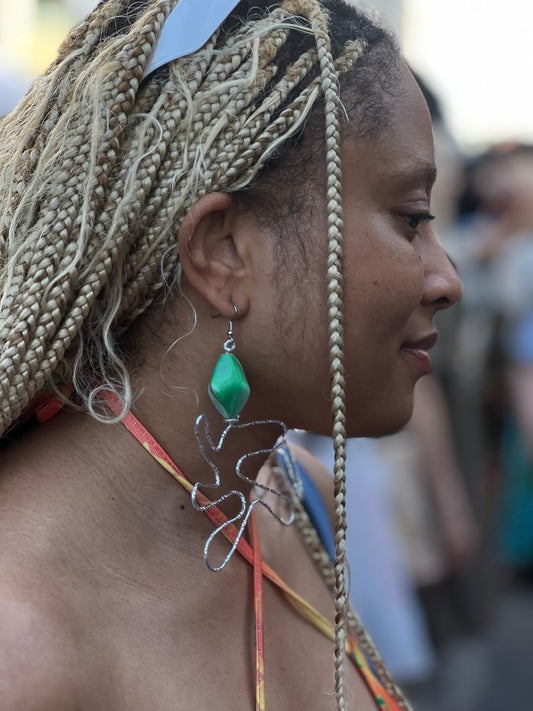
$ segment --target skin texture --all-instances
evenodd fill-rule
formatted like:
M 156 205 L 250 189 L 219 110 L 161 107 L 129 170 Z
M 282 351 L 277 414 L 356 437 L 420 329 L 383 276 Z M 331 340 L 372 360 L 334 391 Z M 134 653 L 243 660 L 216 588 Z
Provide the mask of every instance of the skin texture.
M 8 448 L 3 456 L 0 483 L 0 629 L 7 630 L 0 646 L 0 706 L 7 711 L 97 711 L 233 709 L 247 711 L 253 706 L 253 632 L 249 569 L 238 557 L 216 578 L 205 569 L 201 553 L 212 524 L 191 508 L 189 497 L 120 425 L 106 425 L 67 412 Z M 237 350 L 253 392 L 242 418 L 284 417 L 288 423 L 328 433 L 326 318 L 324 303 L 324 225 L 319 221 L 309 227 L 310 269 L 302 276 L 300 294 L 285 303 L 291 325 L 306 315 L 301 327 L 285 327 L 278 310 L 279 291 L 272 237 L 224 194 L 205 196 L 188 215 L 178 236 L 184 273 L 183 290 L 197 312 L 197 328 L 172 348 L 192 312 L 185 301 L 169 300 L 162 312 L 145 318 L 131 335 L 145 346 L 135 379 L 141 390 L 134 411 L 193 482 L 208 476 L 192 433 L 196 414 L 206 411 L 214 423 L 221 422 L 207 398 L 206 385 L 223 343 L 235 303 Z M 405 343 L 428 335 L 435 312 L 459 298 L 459 283 L 427 222 L 414 233 L 405 216 L 428 210 L 429 192 L 426 169 L 434 160 L 428 112 L 412 78 L 406 71 L 395 100 L 392 126 L 380 139 L 344 141 L 346 250 L 346 353 L 350 435 L 377 433 L 398 429 L 410 417 L 414 385 L 421 373 L 420 358 L 406 351 Z M 331 643 L 302 621 L 269 584 L 265 586 L 265 602 L 268 705 L 280 711 L 334 708 Z M 331 597 L 295 531 L 260 512 L 258 524 L 264 558 L 297 590 L 330 619 L 334 611 Z M 243 452 L 272 445 L 279 431 L 267 427 L 244 430 L 230 437 L 219 459 L 223 492 L 231 486 L 233 461 Z M 350 666 L 346 679 L 348 708 L 367 711 L 375 707 L 357 673 Z M 308 460 L 305 464 L 322 489 L 332 485 L 327 473 Z M 216 543 L 213 554 L 224 557 L 225 545 Z M 412 172 L 415 163 L 416 177 L 393 176 Z

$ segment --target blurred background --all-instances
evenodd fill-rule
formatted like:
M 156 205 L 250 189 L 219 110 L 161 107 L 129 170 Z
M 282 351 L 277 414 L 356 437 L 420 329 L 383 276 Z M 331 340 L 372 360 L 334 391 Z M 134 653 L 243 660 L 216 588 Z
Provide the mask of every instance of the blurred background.
M 504 5 L 490 0 L 377 0 L 364 4 L 382 12 L 399 37 L 406 56 L 426 96 L 433 119 L 439 176 L 431 202 L 439 237 L 463 280 L 464 298 L 457 308 L 441 314 L 433 374 L 418 383 L 413 420 L 400 434 L 379 440 L 350 441 L 348 453 L 348 554 L 351 571 L 351 599 L 396 677 L 406 688 L 417 711 L 507 711 L 514 708 L 533 709 L 533 393 L 533 95 L 530 84 L 533 7 L 531 0 L 510 0 Z M 95 6 L 95 0 L 0 0 L 0 117 L 16 105 L 31 79 L 44 70 L 69 28 Z M 332 444 L 325 438 L 298 432 L 294 436 L 329 464 Z

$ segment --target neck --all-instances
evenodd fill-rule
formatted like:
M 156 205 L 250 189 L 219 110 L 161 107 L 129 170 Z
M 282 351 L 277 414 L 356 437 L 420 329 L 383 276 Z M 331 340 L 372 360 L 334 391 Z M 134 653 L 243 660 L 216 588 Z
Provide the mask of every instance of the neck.
M 219 415 L 206 395 L 191 398 L 178 395 L 170 400 L 160 393 L 159 398 L 145 389 L 145 394 L 134 404 L 133 413 L 156 440 L 185 476 L 193 485 L 199 483 L 199 490 L 213 501 L 233 491 L 240 492 L 247 498 L 256 481 L 258 472 L 278 440 L 284 433 L 283 426 L 277 422 L 227 422 Z M 228 518 L 233 518 L 241 510 L 242 500 L 237 493 L 220 502 L 219 507 Z
M 201 563 L 205 543 L 216 527 L 206 516 L 192 507 L 190 494 L 138 443 L 122 424 L 102 424 L 84 415 L 66 412 L 50 423 L 36 429 L 34 441 L 35 458 L 26 444 L 20 459 L 23 465 L 35 463 L 31 468 L 38 473 L 38 486 L 42 489 L 44 476 L 48 477 L 47 490 L 57 503 L 57 520 L 59 527 L 65 530 L 76 530 L 80 540 L 86 537 L 96 544 L 102 553 L 100 560 L 113 567 L 113 561 L 129 560 L 132 550 L 139 552 L 152 563 L 160 561 L 164 567 L 184 558 Z M 193 421 L 172 417 L 162 423 L 159 416 L 163 406 L 155 407 L 154 398 L 143 397 L 136 404 L 137 416 L 193 484 L 198 481 L 213 482 L 214 476 L 202 456 L 193 433 Z M 235 462 L 244 453 L 274 444 L 275 434 L 267 444 L 262 438 L 239 431 L 228 435 L 216 462 L 220 472 L 220 487 L 202 490 L 213 501 L 232 489 L 237 489 L 248 495 L 253 484 L 238 480 L 234 473 Z M 211 546 L 209 558 L 213 565 L 219 565 L 229 551 L 229 544 L 219 534 Z M 233 497 L 219 505 L 227 517 L 232 518 L 240 509 L 240 503 Z M 254 461 L 246 472 L 252 481 L 262 461 Z M 64 500 L 83 502 L 81 509 L 60 505 Z

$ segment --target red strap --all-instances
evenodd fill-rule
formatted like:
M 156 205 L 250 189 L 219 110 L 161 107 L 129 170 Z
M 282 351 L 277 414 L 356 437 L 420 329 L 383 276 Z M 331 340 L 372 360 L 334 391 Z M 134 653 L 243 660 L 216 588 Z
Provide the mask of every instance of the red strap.
M 264 634 L 263 595 L 263 566 L 257 529 L 254 512 L 252 512 L 249 519 L 254 558 L 253 563 L 254 589 L 255 623 L 256 637 L 255 641 L 256 647 L 256 711 L 265 711 L 266 706 L 265 697 L 265 667 Z
M 65 406 L 64 400 L 60 398 L 58 394 L 53 393 L 45 403 L 37 407 L 34 413 L 37 420 L 40 424 L 42 424 L 50 420 L 58 414 Z M 73 390 L 70 386 L 62 385 L 58 390 L 68 399 L 71 397 Z

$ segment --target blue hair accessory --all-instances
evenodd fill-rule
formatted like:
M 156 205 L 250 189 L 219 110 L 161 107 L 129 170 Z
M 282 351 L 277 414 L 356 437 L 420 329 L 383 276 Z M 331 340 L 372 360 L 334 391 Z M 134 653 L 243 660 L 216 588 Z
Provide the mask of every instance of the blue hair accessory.
M 153 52 L 145 69 L 144 78 L 160 67 L 174 60 L 192 53 L 201 48 L 209 39 L 236 6 L 240 0 L 181 0 L 167 18 Z

